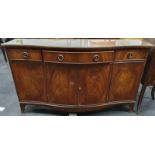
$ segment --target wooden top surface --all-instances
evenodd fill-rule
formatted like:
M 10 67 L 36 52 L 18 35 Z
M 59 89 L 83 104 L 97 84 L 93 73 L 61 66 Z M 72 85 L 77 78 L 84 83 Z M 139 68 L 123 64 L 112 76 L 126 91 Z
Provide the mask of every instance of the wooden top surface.
M 139 39 L 118 39 L 15 39 L 13 40 L 2 44 L 2 46 L 7 47 L 34 47 L 51 48 L 74 48 L 78 49 L 83 48 L 109 48 L 126 47 L 153 47 L 153 44 L 149 43 Z

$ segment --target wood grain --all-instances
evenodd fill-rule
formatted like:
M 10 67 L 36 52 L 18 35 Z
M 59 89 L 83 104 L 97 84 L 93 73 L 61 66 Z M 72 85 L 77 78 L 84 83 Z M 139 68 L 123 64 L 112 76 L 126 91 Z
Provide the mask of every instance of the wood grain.
M 41 50 L 24 49 L 9 49 L 8 48 L 7 53 L 9 60 L 20 60 L 35 61 L 42 61 L 42 59 Z M 26 57 L 24 57 L 24 52 L 27 52 L 28 54 L 28 56 Z
M 79 104 L 83 105 L 96 104 L 106 103 L 107 101 L 108 88 L 110 83 L 109 84 L 110 80 L 109 78 L 110 76 L 110 64 L 98 64 L 94 65 L 90 65 L 80 66 L 79 73 L 78 72 L 79 80 Z
M 134 61 L 137 60 L 145 60 L 147 56 L 147 50 L 117 50 L 115 54 L 115 61 L 116 61 L 131 60 L 129 61 L 134 60 Z M 130 59 L 128 56 L 130 53 L 132 55 Z
M 112 75 L 112 79 L 110 89 L 109 96 L 109 100 L 110 102 L 114 101 L 118 101 L 129 100 L 134 101 L 136 98 L 137 93 L 138 89 L 142 74 L 144 67 L 144 63 L 142 62 L 138 62 L 134 63 L 134 62 L 132 63 L 114 63 Z
M 85 64 L 92 63 L 97 63 L 112 62 L 114 58 L 114 51 L 110 51 L 106 52 L 107 51 L 97 52 L 90 52 L 92 53 L 88 52 L 60 52 L 56 51 L 58 52 L 53 51 L 49 52 L 51 51 L 43 51 L 43 53 L 44 61 L 47 62 L 64 63 L 76 63 L 74 64 L 83 63 L 87 63 Z M 58 58 L 59 55 L 62 55 L 64 57 L 63 61 L 59 61 Z M 94 61 L 94 56 L 97 56 L 95 55 L 99 56 L 99 60 L 98 61 Z
M 59 64 L 53 64 L 47 63 L 46 66 L 47 84 L 47 88 L 48 102 L 52 104 L 54 103 L 58 104 L 73 105 L 78 103 L 77 94 L 77 88 L 78 90 L 77 83 L 77 67 L 73 65 L 74 66 Z
M 13 75 L 17 90 L 20 102 L 21 101 L 40 101 L 44 102 L 47 101 L 46 98 L 45 78 L 43 64 L 38 62 L 31 62 L 31 63 L 24 61 L 14 61 L 10 63 Z

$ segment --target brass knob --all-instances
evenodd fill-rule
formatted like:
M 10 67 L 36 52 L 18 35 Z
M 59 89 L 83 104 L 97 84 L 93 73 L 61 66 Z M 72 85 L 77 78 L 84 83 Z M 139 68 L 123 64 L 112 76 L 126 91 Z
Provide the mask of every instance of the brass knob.
M 127 56 L 128 59 L 132 59 L 133 57 L 133 53 L 128 53 Z
M 23 56 L 24 58 L 28 58 L 29 57 L 29 53 L 27 52 L 23 52 Z
M 93 61 L 96 62 L 100 60 L 100 56 L 96 54 L 96 55 L 93 56 Z
M 61 55 L 58 55 L 58 61 L 63 61 L 64 59 L 63 55 L 59 54 Z

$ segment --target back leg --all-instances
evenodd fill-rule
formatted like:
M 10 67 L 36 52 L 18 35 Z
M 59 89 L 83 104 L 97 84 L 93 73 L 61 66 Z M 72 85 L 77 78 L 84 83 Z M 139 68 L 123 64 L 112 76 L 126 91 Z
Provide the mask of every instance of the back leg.
M 155 97 L 154 98 L 155 91 L 155 86 L 153 86 L 151 93 L 152 98 L 154 101 Z
M 143 97 L 146 89 L 146 85 L 144 84 L 142 87 L 138 101 L 137 108 L 137 115 L 141 107 Z

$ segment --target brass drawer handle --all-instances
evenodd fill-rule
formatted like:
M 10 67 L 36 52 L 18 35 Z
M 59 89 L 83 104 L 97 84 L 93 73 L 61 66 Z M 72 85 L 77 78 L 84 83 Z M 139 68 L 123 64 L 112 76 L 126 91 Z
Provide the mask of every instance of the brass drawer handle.
M 132 59 L 133 57 L 133 53 L 128 53 L 127 56 L 128 59 Z
M 64 60 L 64 56 L 60 54 L 59 56 L 58 54 L 58 61 L 63 61 Z
M 29 57 L 29 53 L 27 52 L 23 52 L 23 56 L 24 58 L 28 58 Z
M 100 60 L 100 56 L 97 54 L 93 56 L 93 60 L 94 62 L 98 62 Z

